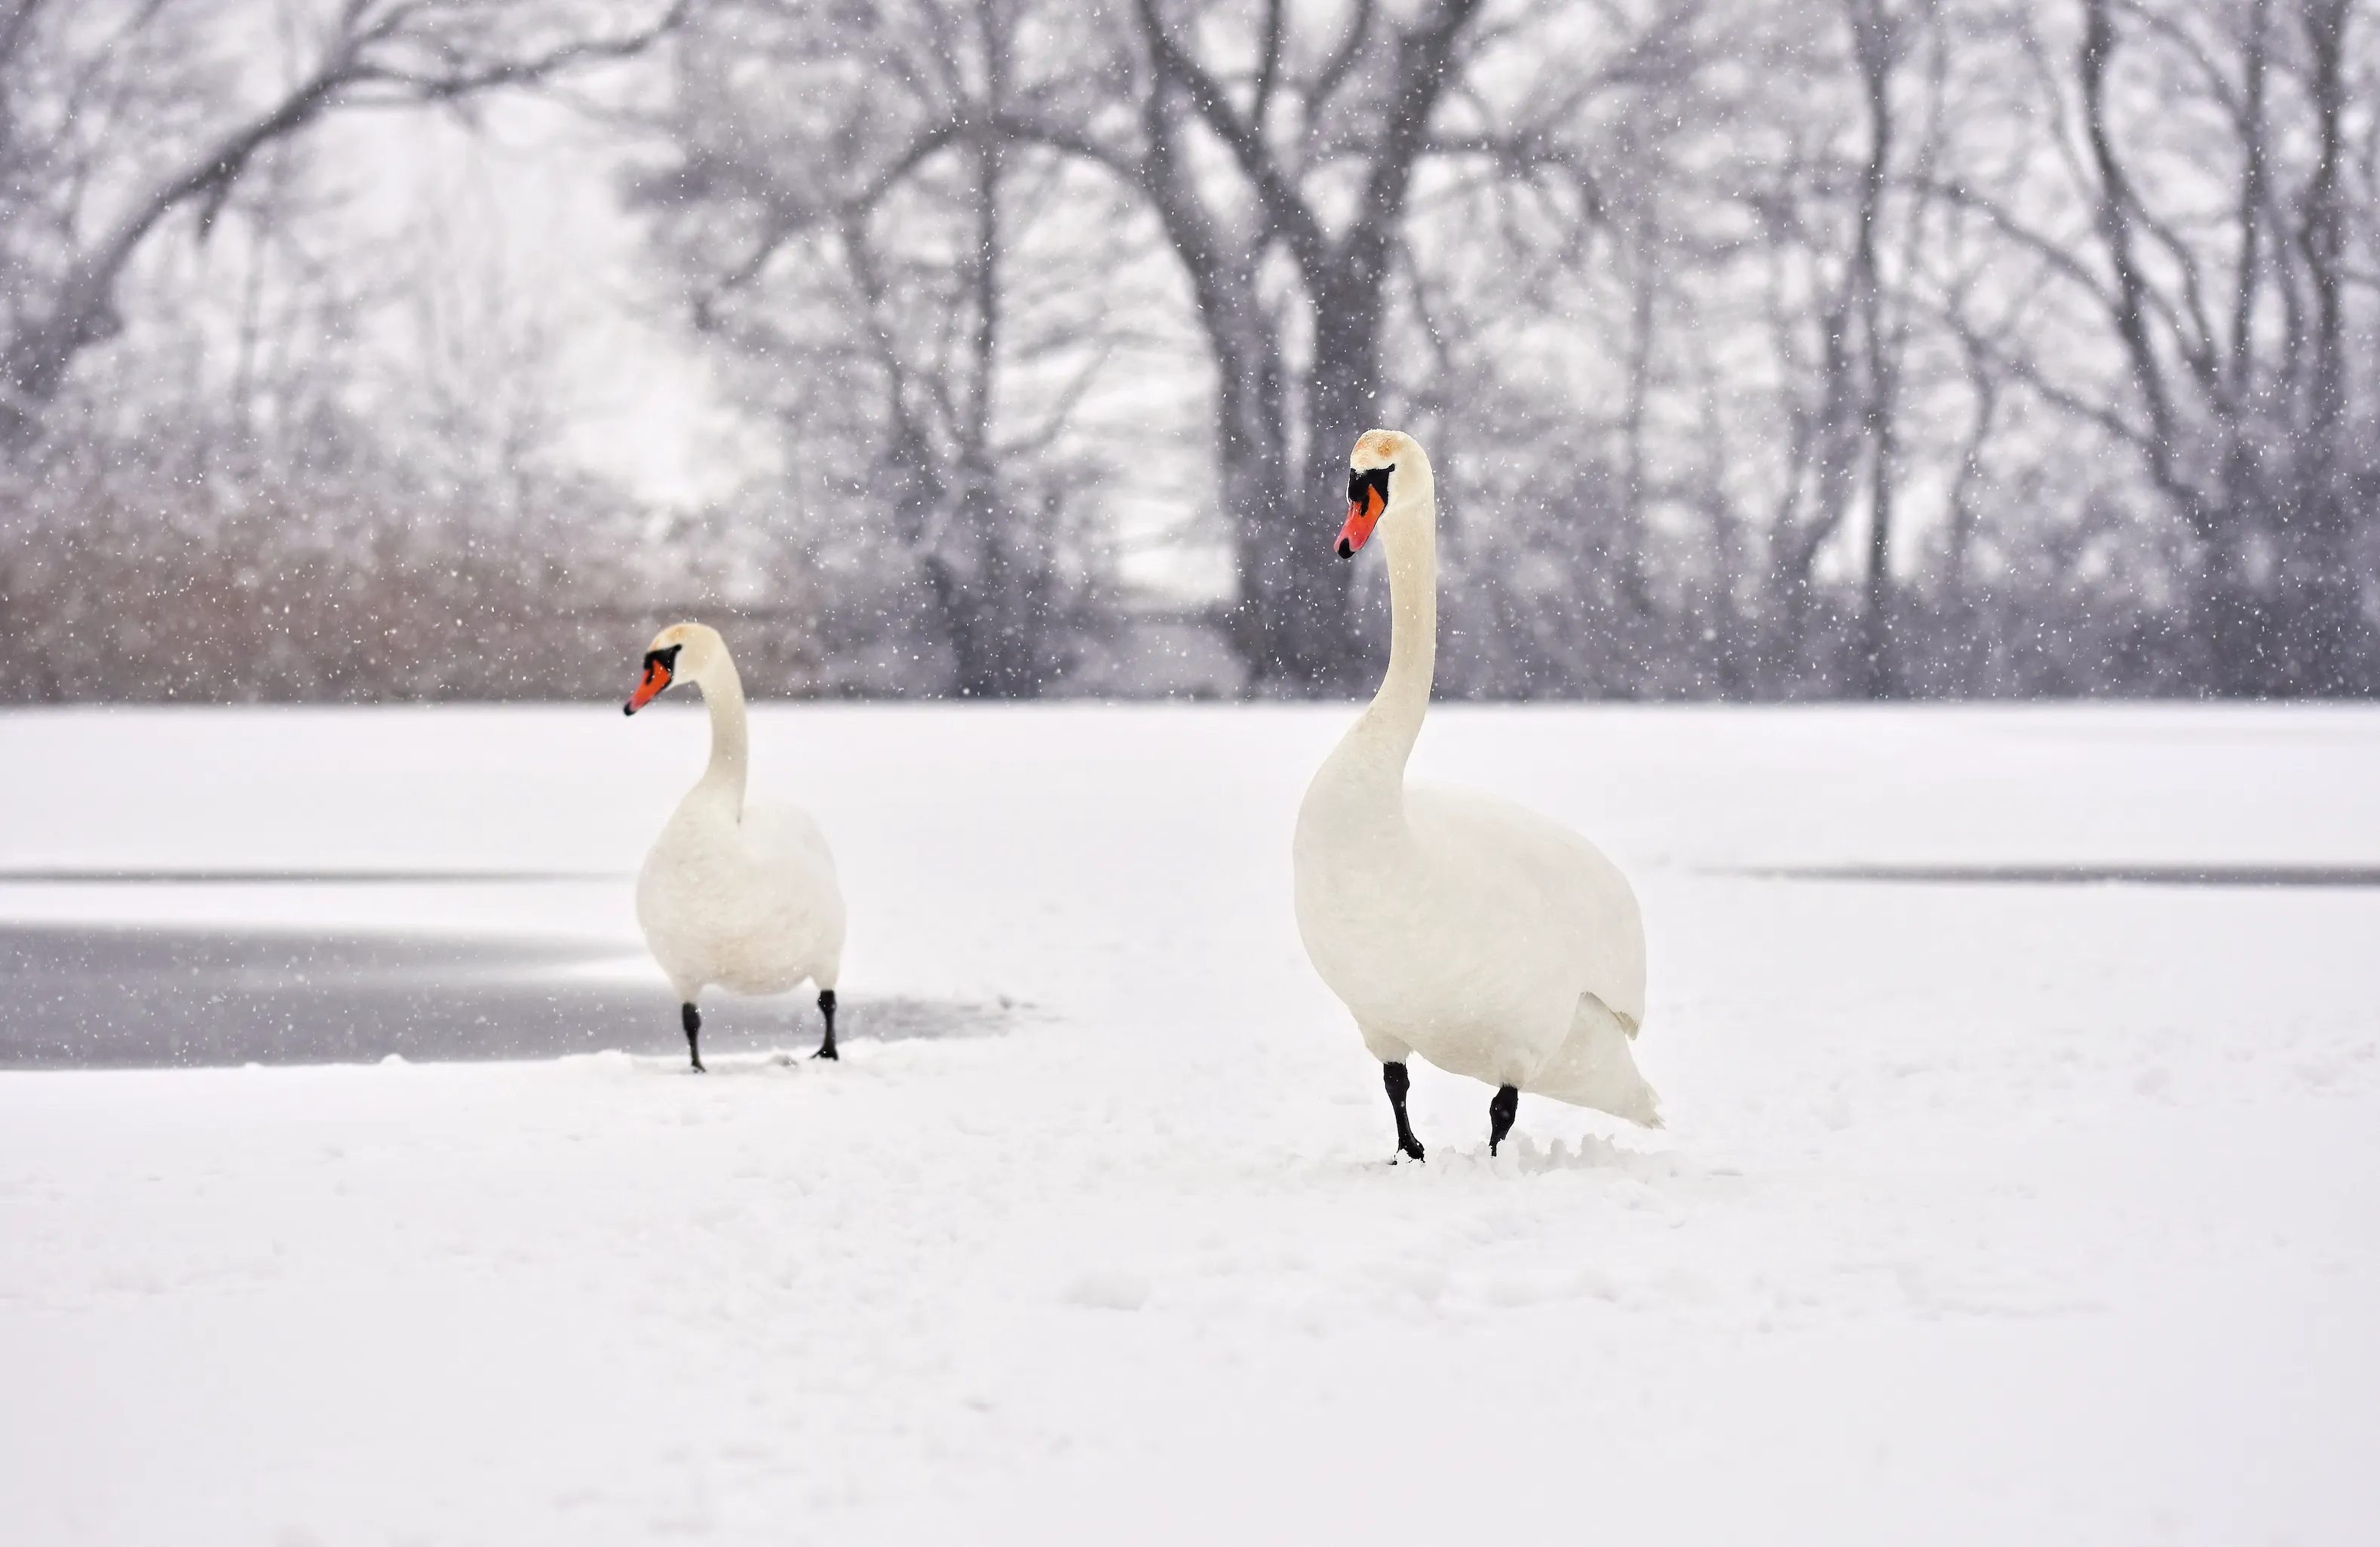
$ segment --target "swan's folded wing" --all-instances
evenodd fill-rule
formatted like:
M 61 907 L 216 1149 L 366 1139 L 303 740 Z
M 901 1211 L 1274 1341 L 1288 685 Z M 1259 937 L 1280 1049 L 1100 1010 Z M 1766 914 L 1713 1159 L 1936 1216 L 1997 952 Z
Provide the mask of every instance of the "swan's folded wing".
M 1567 827 L 1506 800 L 1463 787 L 1415 783 L 1406 790 L 1407 819 L 1446 885 L 1478 900 L 1476 906 L 1512 915 L 1506 922 L 1517 937 L 1554 934 L 1577 973 L 1577 987 L 1596 995 L 1633 1037 L 1644 1017 L 1645 1002 L 1644 931 L 1638 903 L 1625 875 L 1590 841 Z

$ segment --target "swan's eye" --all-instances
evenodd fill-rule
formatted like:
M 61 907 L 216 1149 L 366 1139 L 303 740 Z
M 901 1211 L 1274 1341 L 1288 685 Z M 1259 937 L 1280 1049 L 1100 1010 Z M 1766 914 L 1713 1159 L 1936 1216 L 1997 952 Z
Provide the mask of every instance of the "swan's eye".
M 1364 504 L 1366 490 L 1377 493 L 1382 505 L 1388 502 L 1389 476 L 1394 471 L 1394 465 L 1373 469 L 1351 469 L 1347 497 L 1352 506 Z

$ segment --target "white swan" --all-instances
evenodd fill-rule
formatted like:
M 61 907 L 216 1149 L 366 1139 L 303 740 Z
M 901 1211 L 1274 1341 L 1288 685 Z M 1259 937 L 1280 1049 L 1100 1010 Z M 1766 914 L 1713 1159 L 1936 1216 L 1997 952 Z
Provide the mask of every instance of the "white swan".
M 1394 625 L 1390 662 L 1378 695 L 1316 774 L 1300 809 L 1293 842 L 1296 914 L 1303 943 L 1318 974 L 1352 1011 L 1369 1050 L 1381 1060 L 1402 1154 L 1424 1158 L 1406 1115 L 1409 1054 L 1499 1087 L 1489 1105 L 1491 1155 L 1512 1126 L 1523 1089 L 1658 1127 L 1657 1095 L 1636 1069 L 1630 1045 L 1645 1012 L 1645 945 L 1637 901 L 1620 869 L 1578 834 L 1516 805 L 1473 791 L 1405 783 L 1405 767 L 1428 707 L 1436 645 L 1436 513 L 1432 468 L 1418 444 L 1403 433 L 1374 429 L 1358 439 L 1351 458 L 1350 509 L 1337 550 L 1346 559 L 1378 528 L 1388 559 Z
M 700 1072 L 698 993 L 713 985 L 742 994 L 775 995 L 814 981 L 826 1033 L 816 1057 L 835 1060 L 836 984 L 844 936 L 844 912 L 831 852 L 812 818 L 791 805 L 746 804 L 748 738 L 744 694 L 724 640 L 709 626 L 686 622 L 661 631 L 644 659 L 641 680 L 623 712 L 632 715 L 679 679 L 700 687 L 711 721 L 711 755 L 706 773 L 682 801 L 644 860 L 638 885 L 638 915 L 650 949 L 678 995 L 692 1068 Z

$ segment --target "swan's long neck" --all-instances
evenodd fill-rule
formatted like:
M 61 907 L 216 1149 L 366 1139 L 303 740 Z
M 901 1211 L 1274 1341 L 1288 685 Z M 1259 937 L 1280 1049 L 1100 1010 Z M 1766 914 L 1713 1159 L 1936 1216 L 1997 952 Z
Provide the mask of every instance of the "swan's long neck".
M 1358 797 L 1402 815 L 1404 770 L 1426 715 L 1434 677 L 1437 623 L 1436 514 L 1433 485 L 1425 464 L 1399 492 L 1398 509 L 1384 515 L 1379 528 L 1390 574 L 1392 622 L 1391 650 L 1384 679 L 1370 705 L 1342 742 L 1340 754 Z
M 711 731 L 711 752 L 709 765 L 698 788 L 723 796 L 740 822 L 746 792 L 748 759 L 748 734 L 746 701 L 739 676 L 731 659 L 722 649 L 715 662 L 698 679 L 709 711 Z

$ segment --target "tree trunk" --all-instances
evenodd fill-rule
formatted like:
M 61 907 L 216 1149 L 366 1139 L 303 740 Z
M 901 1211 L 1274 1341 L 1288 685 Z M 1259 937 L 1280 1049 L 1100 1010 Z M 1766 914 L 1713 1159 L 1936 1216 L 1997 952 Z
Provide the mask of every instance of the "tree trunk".
M 2354 565 L 2351 505 L 2346 485 L 2354 455 L 2348 415 L 2345 224 L 2341 181 L 2348 102 L 2347 34 L 2353 8 L 2348 0 L 2305 0 L 2301 21 L 2310 63 L 2308 94 L 2316 120 L 2317 166 L 2306 193 L 2300 243 L 2313 302 L 2314 346 L 2307 430 L 2300 453 L 2299 477 L 2277 554 L 2279 591 L 2285 609 L 2279 641 L 2289 693 L 2336 695 L 2358 692 L 2368 684 L 2370 642 Z
M 1898 466 L 1895 362 L 1885 310 L 1878 249 L 1895 127 L 1890 86 L 1900 54 L 1899 22 L 1878 0 L 1862 0 L 1852 6 L 1854 62 L 1860 75 L 1867 118 L 1868 150 L 1861 170 L 1852 272 L 1852 300 L 1858 319 L 1862 344 L 1862 424 L 1870 477 L 1864 596 L 1852 685 L 1863 697 L 1883 700 L 1899 693 L 1899 675 L 1893 656 L 1890 556 Z
M 1219 497 L 1231 534 L 1243 588 L 1231 617 L 1233 649 L 1257 676 L 1266 675 L 1261 664 L 1275 659 L 1280 647 L 1274 630 L 1293 580 L 1279 571 L 1281 513 L 1292 507 L 1281 361 L 1269 326 L 1259 318 L 1257 327 L 1229 329 L 1233 337 L 1211 339 L 1218 378 L 1216 412 Z
M 1359 268 L 1344 285 L 1313 295 L 1316 345 L 1305 385 L 1306 434 L 1300 478 L 1276 539 L 1288 585 L 1278 624 L 1274 672 L 1323 693 L 1354 689 L 1369 653 L 1350 615 L 1352 567 L 1336 555 L 1334 541 L 1343 511 L 1348 462 L 1357 437 L 1380 425 L 1378 341 L 1385 290 L 1380 277 Z

